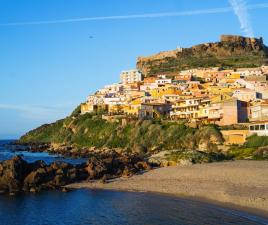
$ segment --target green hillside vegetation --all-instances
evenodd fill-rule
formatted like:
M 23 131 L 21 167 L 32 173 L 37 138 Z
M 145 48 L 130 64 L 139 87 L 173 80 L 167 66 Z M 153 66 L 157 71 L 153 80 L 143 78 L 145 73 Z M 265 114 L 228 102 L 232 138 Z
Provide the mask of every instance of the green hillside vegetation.
M 101 114 L 97 115 L 91 114 L 80 115 L 80 109 L 79 107 L 68 117 L 51 124 L 47 124 L 33 130 L 21 137 L 20 142 L 25 143 L 54 143 L 72 145 L 79 147 L 114 148 L 120 148 L 127 152 L 152 153 L 164 150 L 178 150 L 170 154 L 167 159 L 176 161 L 191 158 L 193 163 L 220 161 L 226 159 L 243 159 L 268 160 L 268 137 L 261 137 L 254 135 L 249 137 L 243 146 L 233 146 L 223 155 L 218 149 L 218 145 L 224 142 L 219 127 L 212 125 L 195 128 L 190 128 L 183 123 L 161 120 L 132 120 L 125 123 L 121 120 L 114 122 L 109 122 L 101 118 Z
M 262 56 L 250 55 L 244 55 L 246 56 L 220 58 L 214 57 L 216 56 L 202 57 L 198 56 L 198 57 L 193 56 L 189 56 L 184 58 L 167 58 L 165 62 L 157 63 L 156 61 L 148 62 L 147 65 L 150 69 L 151 68 L 148 74 L 150 76 L 155 74 L 168 73 L 177 72 L 181 70 L 191 69 L 196 68 L 200 68 L 217 67 L 225 69 L 242 68 L 257 67 L 261 66 L 266 63 L 266 59 Z
M 220 152 L 211 152 L 193 151 L 174 151 L 176 152 L 172 152 L 166 156 L 167 160 L 175 162 L 179 162 L 181 160 L 185 160 L 189 161 L 194 164 L 199 163 L 205 163 L 216 162 L 231 159 L 233 159 L 227 155 Z
M 41 142 L 73 144 L 78 146 L 95 147 L 99 148 L 103 147 L 114 148 L 121 148 L 127 151 L 137 151 L 142 152 L 159 150 L 180 149 L 184 150 L 193 149 L 197 149 L 200 143 L 206 143 L 207 148 L 212 151 L 217 149 L 216 142 L 220 144 L 223 140 L 220 132 L 216 126 L 206 126 L 199 129 L 190 128 L 183 124 L 165 121 L 137 120 L 133 120 L 125 124 L 121 121 L 115 122 L 111 122 L 101 119 L 101 115 L 86 114 L 74 117 L 77 113 L 77 109 L 71 116 L 48 125 L 44 125 L 24 135 L 20 140 L 22 142 Z
M 268 137 L 266 136 L 261 136 L 253 135 L 247 138 L 247 142 L 242 146 L 234 146 L 230 149 L 229 154 L 232 157 L 238 159 L 245 159 L 264 160 L 268 160 Z

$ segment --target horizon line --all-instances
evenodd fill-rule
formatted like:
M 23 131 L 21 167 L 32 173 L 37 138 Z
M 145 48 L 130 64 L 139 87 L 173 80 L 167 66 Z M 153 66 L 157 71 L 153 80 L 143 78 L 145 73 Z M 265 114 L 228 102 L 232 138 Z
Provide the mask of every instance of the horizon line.
M 88 17 L 75 18 L 65 19 L 52 20 L 34 21 L 18 22 L 0 23 L 0 27 L 19 26 L 39 25 L 60 24 L 68 23 L 83 22 L 91 21 L 112 20 L 119 20 L 136 19 L 140 19 L 161 18 L 168 17 L 191 16 L 199 15 L 212 14 L 216 14 L 232 12 L 234 8 L 230 7 L 225 7 L 221 8 L 217 8 L 198 10 L 184 11 L 172 12 L 156 13 L 138 14 L 126 15 L 110 16 Z M 247 10 L 252 10 L 268 8 L 268 3 L 263 3 L 261 4 L 252 4 L 247 6 Z

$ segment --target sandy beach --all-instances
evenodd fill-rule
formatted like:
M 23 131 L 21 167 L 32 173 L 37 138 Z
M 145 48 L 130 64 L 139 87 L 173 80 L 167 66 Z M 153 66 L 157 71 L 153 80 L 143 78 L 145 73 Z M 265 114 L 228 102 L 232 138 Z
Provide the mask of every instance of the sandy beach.
M 193 198 L 218 203 L 236 208 L 242 208 L 249 211 L 268 215 L 268 161 L 234 161 L 232 162 L 223 162 L 219 163 L 203 164 L 184 166 L 178 166 L 155 169 L 140 175 L 136 175 L 129 178 L 120 178 L 104 184 L 101 181 L 76 183 L 68 186 L 70 188 L 110 189 L 114 190 L 135 191 L 153 192 L 169 194 L 180 196 L 188 198 Z

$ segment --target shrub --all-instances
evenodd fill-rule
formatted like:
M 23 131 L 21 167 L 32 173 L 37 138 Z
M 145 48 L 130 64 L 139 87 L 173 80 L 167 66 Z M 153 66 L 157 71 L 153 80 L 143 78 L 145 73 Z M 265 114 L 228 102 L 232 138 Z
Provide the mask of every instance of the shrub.
M 230 159 L 222 153 L 216 152 L 212 152 L 208 153 L 199 151 L 175 151 L 173 152 L 172 152 L 166 156 L 168 160 L 177 162 L 181 160 L 188 160 L 193 163 L 204 163 L 222 161 L 228 159 Z
M 192 150 L 197 149 L 200 141 L 203 140 L 209 141 L 214 140 L 221 140 L 221 135 L 219 131 L 216 127 L 210 126 L 202 127 L 200 130 L 188 127 L 184 124 L 180 123 L 157 120 L 158 121 L 144 120 L 134 120 L 126 125 L 123 125 L 119 122 L 109 122 L 96 115 L 89 114 L 86 114 L 75 117 L 68 117 L 65 119 L 49 125 L 42 126 L 30 132 L 21 138 L 21 141 L 26 142 L 50 142 L 72 144 L 80 146 L 94 146 L 98 148 L 105 147 L 113 148 L 134 149 L 140 146 L 149 151 L 156 151 L 168 149 L 183 149 Z
M 255 148 L 264 146 L 268 146 L 268 137 L 266 136 L 262 136 L 252 135 L 247 138 L 247 142 L 245 143 L 245 147 L 251 148 Z

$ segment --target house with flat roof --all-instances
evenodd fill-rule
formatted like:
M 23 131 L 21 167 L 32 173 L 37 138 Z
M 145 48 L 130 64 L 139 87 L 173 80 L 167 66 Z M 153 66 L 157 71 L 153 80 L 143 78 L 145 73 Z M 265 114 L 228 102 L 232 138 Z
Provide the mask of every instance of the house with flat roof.
M 245 88 L 240 88 L 233 91 L 233 97 L 236 98 L 241 101 L 249 102 L 257 99 L 257 92 L 253 90 Z
M 142 103 L 141 106 L 141 108 L 139 112 L 139 118 L 142 119 L 150 119 L 159 118 L 162 116 L 169 116 L 170 108 L 171 110 L 171 105 L 167 103 Z
M 249 132 L 251 135 L 255 134 L 259 136 L 268 136 L 268 120 L 263 120 L 265 121 L 259 121 L 251 122 L 249 126 Z
M 250 117 L 250 121 L 257 121 L 268 120 L 268 100 L 260 100 L 256 102 L 252 102 L 249 107 Z
M 136 83 L 142 81 L 143 78 L 141 73 L 140 71 L 136 69 L 134 69 L 130 70 L 122 71 L 120 75 L 120 80 L 122 84 L 127 84 Z
M 184 99 L 181 99 L 177 101 L 172 104 L 172 108 L 170 113 L 170 117 L 173 119 L 185 119 L 191 121 L 198 120 L 199 118 L 200 112 L 200 108 L 203 107 L 209 103 L 208 99 L 200 98 L 188 98 Z

